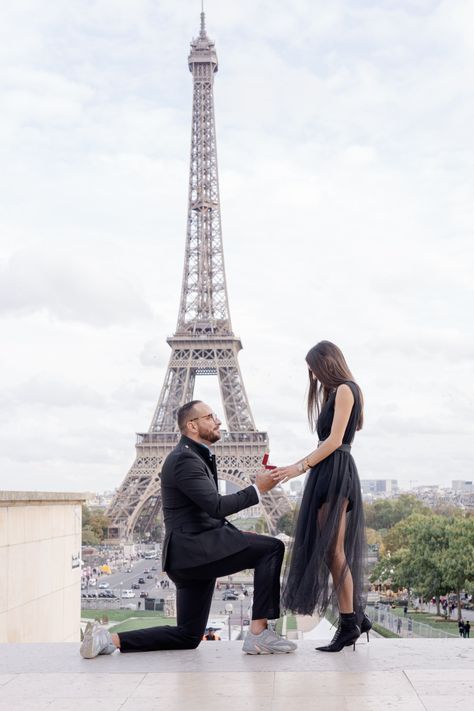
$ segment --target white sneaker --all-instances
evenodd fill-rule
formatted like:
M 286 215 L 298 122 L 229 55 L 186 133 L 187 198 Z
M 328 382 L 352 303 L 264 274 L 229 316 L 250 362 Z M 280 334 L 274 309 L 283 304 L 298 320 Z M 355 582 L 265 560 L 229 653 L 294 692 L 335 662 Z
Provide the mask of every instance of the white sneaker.
M 117 648 L 113 642 L 110 634 L 106 628 L 101 626 L 96 620 L 94 623 L 88 622 L 85 629 L 83 640 L 80 647 L 80 653 L 82 657 L 88 659 L 93 658 L 99 655 L 108 654 L 113 654 Z
M 253 655 L 262 654 L 283 654 L 295 651 L 298 648 L 296 644 L 278 635 L 273 630 L 266 628 L 259 634 L 254 634 L 248 631 L 242 649 L 244 653 Z

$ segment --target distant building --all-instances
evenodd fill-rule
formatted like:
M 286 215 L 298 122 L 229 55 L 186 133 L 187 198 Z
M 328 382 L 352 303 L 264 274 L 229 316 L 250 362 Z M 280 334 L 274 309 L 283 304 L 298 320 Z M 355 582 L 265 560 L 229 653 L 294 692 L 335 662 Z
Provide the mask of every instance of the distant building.
M 452 487 L 453 491 L 457 492 L 470 493 L 474 493 L 474 483 L 472 480 L 468 481 L 462 480 L 452 480 Z
M 398 480 L 394 479 L 364 479 L 360 481 L 363 495 L 375 497 L 380 496 L 391 496 L 398 493 Z

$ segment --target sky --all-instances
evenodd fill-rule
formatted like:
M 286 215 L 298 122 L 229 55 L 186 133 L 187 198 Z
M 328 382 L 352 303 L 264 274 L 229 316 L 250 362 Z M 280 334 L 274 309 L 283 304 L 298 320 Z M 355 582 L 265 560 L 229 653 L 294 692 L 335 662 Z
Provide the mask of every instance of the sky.
M 365 424 L 352 449 L 361 478 L 395 478 L 406 488 L 428 484 L 450 485 L 452 479 L 473 479 L 474 392 L 473 247 L 474 4 L 468 0 L 205 0 L 207 31 L 216 43 L 219 65 L 214 87 L 224 250 L 232 325 L 244 343 L 239 362 L 257 426 L 270 434 L 271 460 L 283 466 L 301 458 L 317 446 L 305 416 L 307 350 L 322 338 L 338 343 L 366 397 Z M 187 61 L 190 40 L 199 33 L 200 0 L 17 0 L 0 6 L 0 488 L 9 490 L 104 491 L 119 487 L 134 459 L 135 432 L 148 431 L 171 351 L 165 340 L 176 329 L 185 243 L 192 87 Z M 216 379 L 200 379 L 195 393 L 222 415 Z

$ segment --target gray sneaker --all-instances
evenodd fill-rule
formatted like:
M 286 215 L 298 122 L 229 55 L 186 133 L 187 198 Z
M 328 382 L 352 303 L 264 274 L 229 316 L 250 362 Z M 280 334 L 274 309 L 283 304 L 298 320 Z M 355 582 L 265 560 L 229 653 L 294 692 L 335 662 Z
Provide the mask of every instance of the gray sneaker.
M 80 653 L 82 657 L 88 659 L 93 658 L 99 655 L 107 654 L 111 654 L 115 652 L 117 648 L 113 642 L 110 634 L 106 628 L 101 626 L 96 620 L 94 623 L 88 622 L 85 629 L 82 644 L 81 642 Z
M 265 629 L 259 634 L 254 634 L 248 631 L 243 645 L 242 651 L 247 654 L 255 655 L 260 654 L 283 654 L 292 652 L 296 650 L 297 646 L 296 644 L 278 635 L 270 629 Z

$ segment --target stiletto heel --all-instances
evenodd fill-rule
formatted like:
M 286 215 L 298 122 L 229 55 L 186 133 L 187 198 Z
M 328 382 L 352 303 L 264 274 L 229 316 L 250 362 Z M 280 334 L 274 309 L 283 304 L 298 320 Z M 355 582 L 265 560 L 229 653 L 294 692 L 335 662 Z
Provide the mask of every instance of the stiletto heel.
M 334 637 L 330 644 L 325 646 L 316 648 L 318 651 L 329 652 L 338 652 L 347 646 L 353 646 L 353 651 L 355 651 L 355 644 L 361 633 L 360 628 L 357 624 L 355 614 L 349 615 L 349 612 L 346 617 L 340 617 L 338 627 Z
M 353 646 L 353 650 L 355 653 L 355 648 L 356 642 L 354 639 Z
M 361 629 L 361 633 L 367 633 L 367 642 L 369 642 L 369 632 L 372 628 L 372 622 L 364 612 L 360 608 L 357 618 L 357 623 Z

